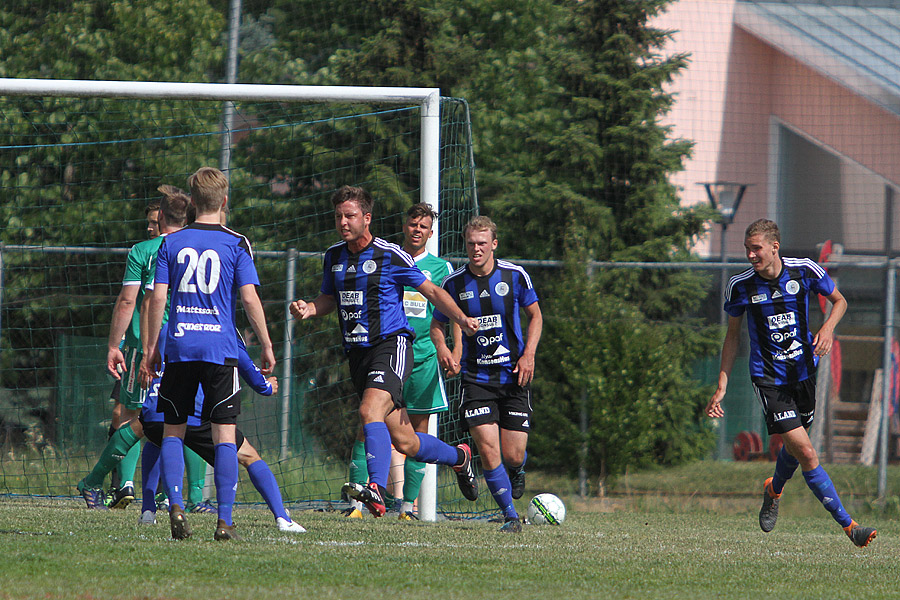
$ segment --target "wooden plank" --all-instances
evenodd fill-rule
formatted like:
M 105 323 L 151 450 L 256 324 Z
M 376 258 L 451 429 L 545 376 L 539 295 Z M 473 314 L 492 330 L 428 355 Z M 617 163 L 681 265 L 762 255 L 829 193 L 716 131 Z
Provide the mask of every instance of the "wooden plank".
M 864 465 L 870 466 L 874 465 L 878 438 L 882 392 L 882 385 L 883 369 L 876 369 L 874 376 L 868 416 L 865 429 L 859 462 Z

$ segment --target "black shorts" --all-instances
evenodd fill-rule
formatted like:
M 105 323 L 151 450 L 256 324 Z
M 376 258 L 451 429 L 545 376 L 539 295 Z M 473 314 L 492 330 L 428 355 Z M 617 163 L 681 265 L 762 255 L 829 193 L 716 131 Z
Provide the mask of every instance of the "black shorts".
M 501 428 L 507 430 L 529 432 L 531 427 L 532 411 L 530 386 L 523 387 L 516 384 L 502 384 L 463 382 L 460 405 L 460 413 L 465 429 L 488 423 L 498 423 Z
M 184 445 L 192 450 L 210 465 L 214 465 L 215 457 L 215 447 L 211 431 L 211 425 L 208 421 L 199 426 L 188 426 L 185 433 Z M 157 446 L 161 446 L 163 436 L 164 424 L 160 422 L 145 422 L 141 419 L 145 438 Z M 244 441 L 244 437 L 241 431 L 236 429 L 236 448 L 240 448 Z
M 351 380 L 355 390 L 361 400 L 365 389 L 372 388 L 390 392 L 395 408 L 406 407 L 402 395 L 403 384 L 413 370 L 413 353 L 411 340 L 405 336 L 391 336 L 370 347 L 352 349 L 348 352 Z
M 110 397 L 109 398 L 115 402 L 119 402 L 120 393 L 121 387 L 121 378 L 114 381 L 114 385 L 110 393 Z
M 768 434 L 782 434 L 802 426 L 807 429 L 813 422 L 816 402 L 815 393 L 816 384 L 814 378 L 809 378 L 801 382 L 789 385 L 773 386 L 752 384 L 758 399 L 763 407 Z
M 195 411 L 195 402 L 198 386 L 202 388 L 204 395 L 200 419 L 218 424 L 234 424 L 240 412 L 240 385 L 238 379 L 237 367 L 222 365 L 201 361 L 166 363 L 159 388 L 157 411 L 163 413 L 167 424 L 183 424 Z

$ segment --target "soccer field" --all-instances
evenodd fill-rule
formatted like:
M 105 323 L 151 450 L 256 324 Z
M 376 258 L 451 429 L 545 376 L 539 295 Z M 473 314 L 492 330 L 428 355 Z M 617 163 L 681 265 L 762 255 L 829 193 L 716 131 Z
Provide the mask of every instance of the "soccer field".
M 572 512 L 562 527 L 527 525 L 521 535 L 499 534 L 498 525 L 481 521 L 448 521 L 435 524 L 399 522 L 390 518 L 347 521 L 337 513 L 295 512 L 294 518 L 310 530 L 305 534 L 279 533 L 268 511 L 241 507 L 234 514 L 243 541 L 224 543 L 212 541 L 215 515 L 190 515 L 195 537 L 184 542 L 171 541 L 166 520 L 154 526 L 137 526 L 137 511 L 87 511 L 74 501 L 4 499 L 0 504 L 0 547 L 5 557 L 0 568 L 0 598 L 213 598 L 282 599 L 286 597 L 353 598 L 372 596 L 443 598 L 738 598 L 778 596 L 792 598 L 897 598 L 900 579 L 898 528 L 895 521 L 877 518 L 879 537 L 866 549 L 855 548 L 828 515 L 802 516 L 783 515 L 775 531 L 766 535 L 758 529 L 755 512 L 733 515 L 665 510 L 598 512 Z

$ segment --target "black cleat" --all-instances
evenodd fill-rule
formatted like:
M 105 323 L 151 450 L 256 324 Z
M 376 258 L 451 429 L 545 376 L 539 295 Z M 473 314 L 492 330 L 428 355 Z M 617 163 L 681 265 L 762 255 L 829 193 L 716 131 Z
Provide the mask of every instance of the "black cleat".
M 478 496 L 478 483 L 474 471 L 471 448 L 467 444 L 463 443 L 456 447 L 464 452 L 464 459 L 461 465 L 451 467 L 457 474 L 458 485 L 460 490 L 465 498 L 471 501 L 477 500 Z
M 851 541 L 858 547 L 866 547 L 871 541 L 875 539 L 877 532 L 875 528 L 861 526 L 853 520 L 850 525 L 844 529 Z
M 192 530 L 185 516 L 183 509 L 177 505 L 172 505 L 169 514 L 171 533 L 173 539 L 188 539 L 192 534 Z
M 217 526 L 214 535 L 214 539 L 217 541 L 222 541 L 235 540 L 240 541 L 241 539 L 235 531 L 235 525 L 227 525 L 223 519 L 217 519 Z
M 347 492 L 348 497 L 363 503 L 373 516 L 378 517 L 382 517 L 386 512 L 386 505 L 376 483 L 371 482 L 366 486 L 353 482 L 348 482 L 341 488 Z
M 114 489 L 108 502 L 108 507 L 112 509 L 124 509 L 135 499 L 134 492 L 134 488 L 131 486 L 125 486 L 125 487 Z
M 504 524 L 500 529 L 501 532 L 508 533 L 522 533 L 522 525 L 521 521 L 517 518 L 507 518 Z
M 511 485 L 511 494 L 513 499 L 518 499 L 522 497 L 525 487 L 525 472 L 524 465 L 523 465 L 516 469 L 508 469 L 509 477 Z
M 759 513 L 759 523 L 763 532 L 769 532 L 773 530 L 776 524 L 778 514 L 779 502 L 781 494 L 775 495 L 772 489 L 772 478 L 770 477 L 764 482 L 764 496 L 762 506 Z

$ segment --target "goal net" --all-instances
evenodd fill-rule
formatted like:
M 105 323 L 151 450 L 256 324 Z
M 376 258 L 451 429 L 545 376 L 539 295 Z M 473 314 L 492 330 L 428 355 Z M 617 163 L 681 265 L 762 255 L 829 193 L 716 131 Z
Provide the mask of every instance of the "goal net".
M 108 438 L 113 381 L 105 369 L 106 342 L 113 304 L 120 289 L 128 248 L 147 237 L 145 209 L 161 183 L 186 188 L 186 179 L 197 167 L 227 163 L 231 188 L 229 226 L 251 239 L 262 284 L 260 290 L 276 352 L 281 390 L 275 397 L 261 397 L 245 389 L 239 426 L 274 470 L 288 506 L 337 508 L 357 424 L 357 401 L 351 387 L 334 317 L 294 324 L 285 308 L 292 299 L 315 297 L 321 281 L 321 252 L 337 240 L 329 196 L 343 184 L 365 186 L 376 200 L 372 232 L 399 244 L 406 208 L 422 199 L 440 210 L 434 250 L 446 257 L 464 257 L 461 227 L 477 210 L 469 116 L 464 100 L 438 97 L 437 90 L 63 81 L 0 80 L 0 254 L 0 494 L 73 496 L 75 483 L 88 472 Z M 481 512 L 489 509 L 485 501 L 474 505 L 460 498 L 453 473 L 438 470 L 437 510 L 448 513 Z M 452 444 L 463 438 L 452 409 L 440 417 L 440 436 Z M 239 311 L 238 322 L 254 359 L 260 355 L 246 318 Z M 243 472 L 237 501 L 261 501 Z M 223 128 L 223 101 L 230 101 L 234 116 L 230 131 Z M 453 380 L 447 390 L 456 396 Z

